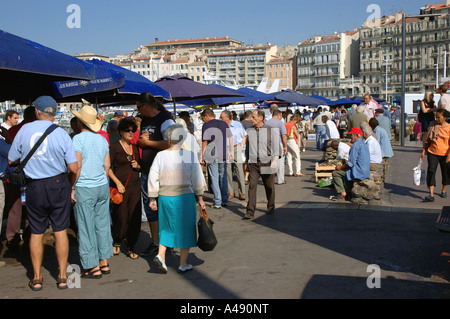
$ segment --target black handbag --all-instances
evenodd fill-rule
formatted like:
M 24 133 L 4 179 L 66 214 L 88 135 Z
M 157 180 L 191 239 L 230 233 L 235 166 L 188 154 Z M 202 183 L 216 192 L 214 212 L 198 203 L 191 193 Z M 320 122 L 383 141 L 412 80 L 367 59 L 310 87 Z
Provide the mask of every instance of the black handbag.
M 216 246 L 218 242 L 215 234 L 213 230 L 213 226 L 214 222 L 208 218 L 206 211 L 200 207 L 199 208 L 200 217 L 197 223 L 198 231 L 198 236 L 197 245 L 201 250 L 206 251 L 213 251 Z
M 3 180 L 7 183 L 20 186 L 26 186 L 26 177 L 23 169 L 26 164 L 46 137 L 58 127 L 56 124 L 52 124 L 44 133 L 36 143 L 24 159 L 19 165 L 15 166 L 8 165 L 5 171 L 4 175 Z

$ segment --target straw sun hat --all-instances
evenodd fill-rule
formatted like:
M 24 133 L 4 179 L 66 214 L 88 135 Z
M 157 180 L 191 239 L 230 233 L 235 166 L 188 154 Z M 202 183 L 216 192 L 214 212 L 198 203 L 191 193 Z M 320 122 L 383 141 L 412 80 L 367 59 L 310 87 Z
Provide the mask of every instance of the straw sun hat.
M 102 123 L 101 119 L 98 117 L 96 109 L 89 105 L 84 105 L 80 110 L 79 112 L 75 112 L 74 110 L 70 110 L 72 114 L 80 120 L 90 129 L 95 132 L 97 132 L 101 129 Z

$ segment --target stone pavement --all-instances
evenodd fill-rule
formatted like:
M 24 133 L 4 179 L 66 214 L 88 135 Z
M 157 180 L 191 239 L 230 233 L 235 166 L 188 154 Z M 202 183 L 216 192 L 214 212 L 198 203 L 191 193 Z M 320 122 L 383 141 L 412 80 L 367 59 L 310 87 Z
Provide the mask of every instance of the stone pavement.
M 246 221 L 241 219 L 245 212 L 245 202 L 232 198 L 229 207 L 218 210 L 207 208 L 209 217 L 215 221 L 215 230 L 219 243 L 213 252 L 204 252 L 197 248 L 192 249 L 188 261 L 194 265 L 194 270 L 181 275 L 176 272 L 178 265 L 178 250 L 167 256 L 168 274 L 159 274 L 152 262 L 152 258 L 129 259 L 123 254 L 110 258 L 111 273 L 98 280 L 82 278 L 81 287 L 61 291 L 56 288 L 56 262 L 51 235 L 46 245 L 43 272 L 45 289 L 34 293 L 26 286 L 30 276 L 31 265 L 26 250 L 10 257 L 3 241 L 0 261 L 6 261 L 6 266 L 0 268 L 0 299 L 34 298 L 59 299 L 201 299 L 258 299 L 262 300 L 293 299 L 447 299 L 450 295 L 450 255 L 450 235 L 436 230 L 435 222 L 439 213 L 449 200 L 437 197 L 435 203 L 427 203 L 423 199 L 427 194 L 426 186 L 413 186 L 412 168 L 417 165 L 420 148 L 414 144 L 395 148 L 395 156 L 390 163 L 382 205 L 372 206 L 333 202 L 328 199 L 335 191 L 330 188 L 319 188 L 311 179 L 314 173 L 314 163 L 321 158 L 321 151 L 313 150 L 311 140 L 307 152 L 301 153 L 304 177 L 286 177 L 287 184 L 276 186 L 276 211 L 274 215 L 266 215 L 264 190 L 261 183 L 258 188 L 258 210 L 254 219 Z M 137 250 L 144 250 L 150 241 L 148 226 L 144 221 Z M 79 265 L 75 236 L 71 234 L 69 263 Z M 380 283 L 380 288 L 369 288 L 368 283 Z M 380 281 L 369 276 L 379 273 Z M 212 202 L 209 193 L 206 201 Z M 370 268 L 371 264 L 379 268 Z

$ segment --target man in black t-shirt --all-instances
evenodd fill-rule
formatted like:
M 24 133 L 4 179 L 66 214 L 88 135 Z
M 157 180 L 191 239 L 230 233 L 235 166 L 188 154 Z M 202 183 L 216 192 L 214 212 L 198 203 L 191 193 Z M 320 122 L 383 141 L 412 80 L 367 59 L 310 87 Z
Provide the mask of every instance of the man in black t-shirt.
M 166 111 L 162 105 L 157 102 L 153 96 L 148 93 L 142 93 L 136 101 L 137 109 L 142 118 L 140 129 L 141 134 L 137 142 L 138 146 L 142 148 L 141 182 L 142 198 L 145 213 L 149 224 L 152 241 L 151 245 L 140 255 L 147 256 L 157 253 L 159 242 L 159 234 L 158 211 L 151 210 L 149 206 L 148 189 L 148 181 L 149 171 L 155 157 L 158 152 L 169 147 L 168 142 L 163 138 L 163 133 L 167 128 L 175 123 L 170 113 Z

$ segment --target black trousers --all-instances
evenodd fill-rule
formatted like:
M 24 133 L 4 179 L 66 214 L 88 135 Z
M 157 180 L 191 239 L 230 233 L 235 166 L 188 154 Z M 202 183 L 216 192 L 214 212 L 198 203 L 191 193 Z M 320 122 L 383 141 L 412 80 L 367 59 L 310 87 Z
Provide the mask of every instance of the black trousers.
M 247 213 L 253 215 L 255 211 L 256 207 L 257 199 L 257 187 L 259 179 L 261 176 L 265 190 L 267 201 L 267 209 L 271 210 L 275 208 L 275 193 L 274 174 L 261 174 L 262 165 L 259 162 L 257 163 L 249 163 L 248 165 L 249 177 L 248 181 L 249 187 L 248 192 L 248 196 Z
M 432 186 L 436 186 L 436 177 L 437 169 L 438 165 L 439 165 L 441 169 L 442 181 L 442 185 L 450 185 L 449 180 L 450 181 L 448 174 L 449 173 L 448 168 L 446 161 L 447 156 L 440 156 L 432 154 L 428 152 L 427 158 L 428 162 L 427 175 L 427 185 L 428 187 Z

